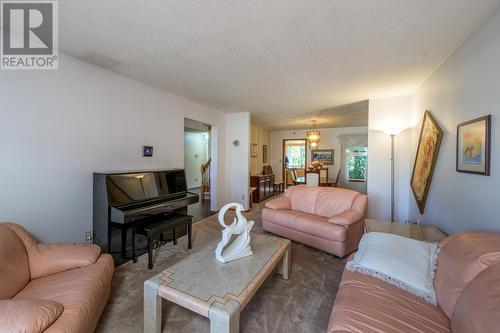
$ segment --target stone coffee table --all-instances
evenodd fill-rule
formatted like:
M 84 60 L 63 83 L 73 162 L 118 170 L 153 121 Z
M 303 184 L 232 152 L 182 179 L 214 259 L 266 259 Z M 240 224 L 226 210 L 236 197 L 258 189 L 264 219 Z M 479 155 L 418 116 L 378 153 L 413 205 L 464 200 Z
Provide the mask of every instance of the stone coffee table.
M 277 268 L 283 279 L 288 280 L 290 265 L 290 240 L 258 234 L 252 234 L 252 245 L 253 255 L 224 264 L 217 261 L 214 253 L 217 241 L 165 270 L 144 283 L 144 333 L 161 333 L 162 298 L 172 302 L 208 318 L 210 322 L 210 333 L 234 333 L 239 331 L 239 317 L 240 313 L 270 274 Z

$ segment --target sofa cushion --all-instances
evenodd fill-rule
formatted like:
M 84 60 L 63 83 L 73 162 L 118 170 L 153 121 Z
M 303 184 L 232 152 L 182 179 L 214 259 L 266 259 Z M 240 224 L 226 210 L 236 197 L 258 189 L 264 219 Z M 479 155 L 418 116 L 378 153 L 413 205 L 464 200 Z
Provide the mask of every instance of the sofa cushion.
M 304 185 L 295 186 L 289 187 L 285 193 L 285 196 L 289 198 L 291 203 L 291 210 L 298 211 L 313 214 L 315 208 L 317 197 L 319 193 L 320 187 L 316 187 Z
M 39 333 L 43 331 L 48 327 L 60 316 L 63 311 L 63 306 L 58 302 L 46 300 L 0 300 L 0 333 Z
M 347 230 L 345 227 L 334 224 L 328 222 L 327 218 L 315 215 L 310 214 L 302 213 L 295 218 L 295 222 L 294 226 L 295 230 L 311 235 L 321 238 L 329 240 L 342 242 L 346 240 Z
M 276 210 L 268 208 L 262 208 L 262 220 L 266 220 L 279 225 L 290 228 L 294 228 L 295 222 L 295 217 L 303 213 L 298 211 L 288 210 Z
M 335 224 L 329 223 L 327 218 L 315 215 L 289 210 L 273 210 L 265 207 L 262 211 L 262 219 L 275 224 L 304 233 L 324 239 L 342 242 L 346 240 L 347 230 L 345 227 Z
M 0 299 L 9 299 L 16 295 L 29 281 L 30 277 L 28 257 L 23 243 L 12 229 L 8 225 L 7 223 L 0 223 Z
M 438 265 L 434 282 L 437 300 L 439 305 L 450 319 L 456 303 L 465 286 L 478 274 L 489 266 L 500 263 L 500 235 L 491 233 L 483 233 L 463 232 L 448 237 L 441 241 L 441 250 L 438 259 Z
M 395 333 L 408 332 L 431 333 L 451 333 L 449 320 L 439 308 L 423 300 L 392 285 L 372 277 L 355 272 L 345 270 L 343 276 L 342 283 L 336 297 L 328 329 L 329 333 L 337 332 L 366 333 Z
M 319 187 L 303 185 L 293 186 L 288 188 L 285 196 L 291 200 L 291 209 L 294 210 L 310 214 L 318 215 L 324 217 L 330 217 L 351 209 L 354 200 L 360 193 L 348 189 L 344 189 L 327 187 Z
M 451 328 L 454 333 L 471 333 L 498 332 L 500 329 L 499 325 L 500 313 L 500 263 L 487 268 L 477 275 L 463 290 L 455 306 L 451 321 Z
M 111 284 L 111 280 L 114 268 L 113 261 L 110 255 L 106 254 L 100 257 L 95 264 L 82 268 L 74 269 L 32 280 L 28 284 L 25 288 L 14 297 L 14 299 L 44 299 L 56 301 L 63 305 L 64 310 L 60 317 L 44 333 L 60 332 L 81 333 L 93 332 L 103 309 L 109 296 Z
M 317 198 L 316 204 L 314 208 L 314 214 L 325 217 L 331 217 L 350 210 L 353 203 L 355 199 L 360 193 L 347 189 L 337 188 L 331 188 L 325 187 L 320 189 Z

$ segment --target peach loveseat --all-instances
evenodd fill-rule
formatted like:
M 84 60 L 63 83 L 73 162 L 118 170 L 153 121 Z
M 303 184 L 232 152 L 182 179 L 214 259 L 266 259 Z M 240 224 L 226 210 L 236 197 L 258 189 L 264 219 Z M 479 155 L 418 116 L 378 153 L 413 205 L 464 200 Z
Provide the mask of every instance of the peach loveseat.
M 348 189 L 299 185 L 288 188 L 283 197 L 267 202 L 262 211 L 263 228 L 267 231 L 319 249 L 337 256 L 342 257 L 356 250 L 364 230 L 364 214 L 367 203 L 367 196 Z
M 13 223 L 0 223 L 0 332 L 27 332 L 31 333 L 40 332 L 53 333 L 57 332 L 74 333 L 86 333 L 93 332 L 109 297 L 112 277 L 114 269 L 113 260 L 109 254 L 100 255 L 100 247 L 88 244 L 40 244 L 22 227 Z
M 500 235 L 489 233 L 477 233 L 465 232 L 449 236 L 440 242 L 440 251 L 434 283 L 438 305 L 433 305 L 386 282 L 360 273 L 345 270 L 339 290 L 336 297 L 328 329 L 328 333 L 403 333 L 407 332 L 438 333 L 489 333 L 500 332 Z M 408 253 L 408 261 L 411 262 L 411 253 Z

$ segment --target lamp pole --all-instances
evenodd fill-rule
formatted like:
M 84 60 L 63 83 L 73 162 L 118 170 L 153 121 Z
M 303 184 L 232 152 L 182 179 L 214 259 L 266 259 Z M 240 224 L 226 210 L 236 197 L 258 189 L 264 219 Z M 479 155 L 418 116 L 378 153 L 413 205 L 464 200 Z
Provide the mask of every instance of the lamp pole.
M 394 144 L 395 134 L 390 134 L 391 140 L 391 222 L 394 222 Z

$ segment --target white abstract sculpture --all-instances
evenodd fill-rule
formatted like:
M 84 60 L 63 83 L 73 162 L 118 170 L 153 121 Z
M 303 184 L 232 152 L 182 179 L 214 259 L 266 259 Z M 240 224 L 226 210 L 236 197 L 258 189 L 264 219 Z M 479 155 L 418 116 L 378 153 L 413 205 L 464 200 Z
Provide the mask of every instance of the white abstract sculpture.
M 224 229 L 222 232 L 222 238 L 215 249 L 216 259 L 221 262 L 226 263 L 244 257 L 253 255 L 250 243 L 250 231 L 254 224 L 254 221 L 248 221 L 242 213 L 244 207 L 238 203 L 228 203 L 219 211 L 218 216 L 219 223 Z M 224 217 L 227 210 L 235 206 L 236 212 L 236 216 L 233 221 L 233 223 L 229 226 L 225 224 Z M 228 245 L 233 235 L 239 235 L 232 243 Z

